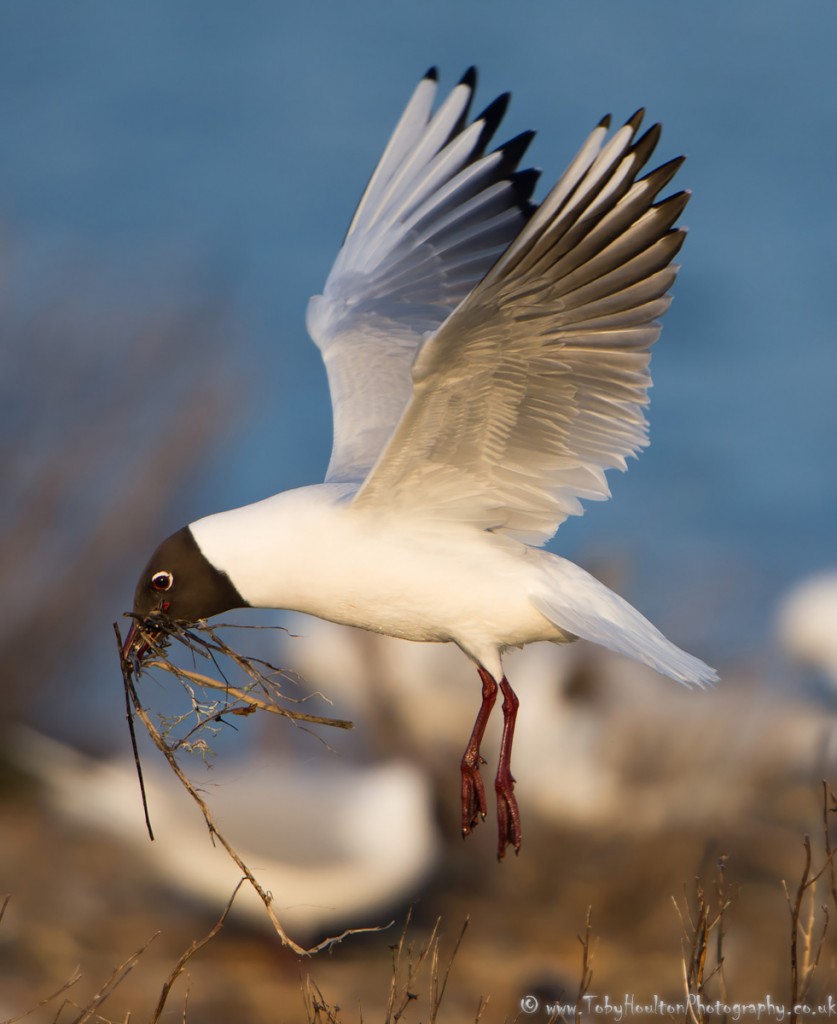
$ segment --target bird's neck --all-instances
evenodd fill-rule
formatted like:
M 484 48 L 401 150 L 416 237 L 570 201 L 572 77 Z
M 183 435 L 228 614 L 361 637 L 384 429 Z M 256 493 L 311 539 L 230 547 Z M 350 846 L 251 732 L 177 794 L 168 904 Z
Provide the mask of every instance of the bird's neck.
M 329 526 L 350 489 L 343 485 L 325 488 L 321 485 L 281 493 L 259 502 L 210 516 L 190 524 L 190 529 L 203 554 L 212 565 L 227 575 L 244 600 L 253 607 L 307 610 L 312 588 L 316 588 L 318 581 L 312 579 L 311 554 L 329 534 Z

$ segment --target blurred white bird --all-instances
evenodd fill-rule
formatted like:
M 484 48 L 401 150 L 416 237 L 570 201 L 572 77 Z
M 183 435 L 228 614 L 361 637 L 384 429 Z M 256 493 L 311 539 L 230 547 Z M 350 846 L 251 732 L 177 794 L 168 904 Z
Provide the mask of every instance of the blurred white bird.
M 785 596 L 780 605 L 777 615 L 777 630 L 780 643 L 789 654 L 803 664 L 820 672 L 837 691 L 837 571 L 831 570 L 818 573 L 801 580 Z
M 265 890 L 272 892 L 274 908 L 285 930 L 303 937 L 321 936 L 341 926 L 363 926 L 373 923 L 373 915 L 413 893 L 433 867 L 440 847 L 430 786 L 417 768 L 400 761 L 365 768 L 341 762 L 321 765 L 302 776 L 287 772 L 287 764 L 271 764 L 257 759 L 230 763 L 193 778 L 210 804 L 213 816 Z M 143 767 L 150 812 L 156 828 L 153 847 L 136 812 L 136 768 L 128 757 L 100 761 L 34 731 L 19 726 L 7 750 L 14 763 L 42 782 L 56 809 L 66 817 L 110 834 L 144 855 L 165 884 L 217 908 L 227 903 L 242 873 L 221 846 L 208 842 L 206 823 L 173 773 L 152 763 Z M 232 908 L 232 916 L 260 924 L 269 922 L 261 901 L 248 885 L 238 896 Z
M 640 135 L 641 111 L 608 139 L 609 117 L 602 120 L 539 208 L 530 202 L 537 174 L 517 169 L 532 132 L 485 153 L 509 100 L 502 95 L 471 123 L 467 122 L 476 75 L 472 68 L 434 113 L 436 70 L 419 82 L 366 188 L 324 289 L 308 306 L 308 327 L 324 358 L 333 402 L 334 444 L 326 481 L 194 522 L 162 542 L 139 577 L 133 609 L 138 619 L 195 620 L 243 606 L 291 609 L 413 641 L 454 642 L 477 665 L 483 701 L 461 764 L 463 834 L 487 814 L 479 746 L 499 688 L 503 694 L 504 725 L 496 781 L 500 858 L 508 845 L 520 848 L 521 831 L 510 761 L 518 701 L 501 666 L 503 651 L 536 641 L 563 643 L 580 636 L 632 657 L 683 683 L 703 685 L 717 678 L 711 668 L 673 645 L 636 610 L 577 565 L 539 549 L 569 515 L 582 513 L 580 499 L 608 498 L 605 469 L 626 469 L 626 458 L 647 444 L 646 405 L 651 345 L 657 340 L 684 232 L 673 226 L 689 198 L 685 192 L 658 199 L 683 161 L 678 158 L 640 177 L 659 139 L 659 124 Z M 124 657 L 141 659 L 145 646 L 136 623 L 126 642 Z

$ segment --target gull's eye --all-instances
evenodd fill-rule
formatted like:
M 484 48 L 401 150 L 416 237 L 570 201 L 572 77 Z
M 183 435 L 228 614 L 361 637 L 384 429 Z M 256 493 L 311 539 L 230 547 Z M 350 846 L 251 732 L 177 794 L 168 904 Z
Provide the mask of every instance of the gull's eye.
M 154 590 L 162 592 L 167 591 L 172 587 L 174 580 L 173 574 L 168 571 L 158 571 L 153 574 L 151 578 L 151 585 Z

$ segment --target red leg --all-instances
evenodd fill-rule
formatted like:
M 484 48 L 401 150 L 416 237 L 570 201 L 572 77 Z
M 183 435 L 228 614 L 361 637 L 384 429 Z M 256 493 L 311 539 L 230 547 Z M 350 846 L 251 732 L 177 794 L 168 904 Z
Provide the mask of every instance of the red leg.
M 515 781 L 511 773 L 511 756 L 515 725 L 519 701 L 504 675 L 500 683 L 504 699 L 502 706 L 504 722 L 498 767 L 495 783 L 498 813 L 498 860 L 502 859 L 508 845 L 512 845 L 517 854 L 521 844 L 521 830 L 519 808 L 513 792 Z
M 497 696 L 497 684 L 491 675 L 482 666 L 477 666 L 482 684 L 482 702 L 467 746 L 461 762 L 462 789 L 461 794 L 462 833 L 465 838 L 478 823 L 480 816 L 484 821 L 487 811 L 485 793 L 479 767 L 484 762 L 480 754 L 480 747 L 488 720 Z

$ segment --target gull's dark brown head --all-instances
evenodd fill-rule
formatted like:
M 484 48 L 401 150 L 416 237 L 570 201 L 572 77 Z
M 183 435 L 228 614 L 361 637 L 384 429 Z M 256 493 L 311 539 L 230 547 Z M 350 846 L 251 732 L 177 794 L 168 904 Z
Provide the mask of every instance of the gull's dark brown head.
M 154 552 L 140 575 L 135 591 L 133 611 L 137 617 L 132 624 L 123 647 L 123 656 L 129 659 L 133 656 L 141 660 L 148 648 L 142 639 L 138 620 L 177 620 L 192 622 L 210 617 L 228 610 L 247 605 L 227 575 L 212 565 L 202 552 L 188 526 L 173 534 L 163 541 Z

